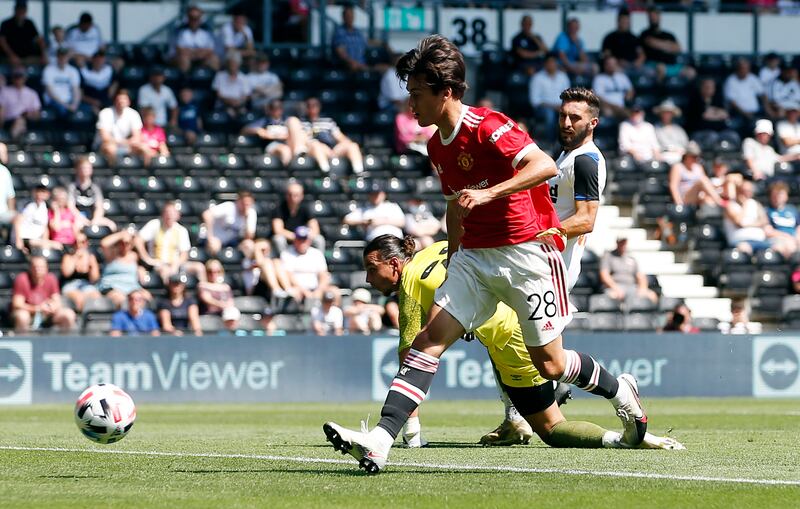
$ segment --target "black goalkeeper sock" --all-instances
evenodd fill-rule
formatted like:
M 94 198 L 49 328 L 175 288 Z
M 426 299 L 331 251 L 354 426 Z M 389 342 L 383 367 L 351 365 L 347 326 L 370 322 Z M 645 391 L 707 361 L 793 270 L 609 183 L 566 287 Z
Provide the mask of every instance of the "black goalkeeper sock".
M 573 384 L 586 391 L 610 399 L 616 395 L 619 387 L 618 381 L 604 368 L 589 355 L 571 350 L 565 350 L 566 356 L 566 363 L 564 372 L 559 379 L 561 382 Z
M 421 403 L 425 398 L 430 387 L 439 364 L 439 359 L 411 348 L 405 360 L 398 373 L 392 382 L 383 407 L 381 411 L 381 418 L 377 425 L 383 428 L 395 439 L 398 435 L 409 416 Z

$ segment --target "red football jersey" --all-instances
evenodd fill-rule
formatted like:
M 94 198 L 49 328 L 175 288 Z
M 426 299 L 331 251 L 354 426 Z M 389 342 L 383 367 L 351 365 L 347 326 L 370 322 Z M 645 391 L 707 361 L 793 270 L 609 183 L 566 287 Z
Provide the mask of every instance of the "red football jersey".
M 530 136 L 519 128 L 517 123 L 501 113 L 485 108 L 475 108 L 464 105 L 458 123 L 448 139 L 443 139 L 438 132 L 428 141 L 428 154 L 441 179 L 442 191 L 448 200 L 456 199 L 463 189 L 481 189 L 488 188 L 513 177 L 517 172 L 517 165 L 530 151 L 537 148 Z M 461 243 L 466 248 L 486 248 L 517 244 L 533 240 L 539 232 L 552 227 L 561 227 L 550 197 L 548 186 L 546 182 L 530 190 L 521 191 L 474 208 L 463 221 L 464 233 Z

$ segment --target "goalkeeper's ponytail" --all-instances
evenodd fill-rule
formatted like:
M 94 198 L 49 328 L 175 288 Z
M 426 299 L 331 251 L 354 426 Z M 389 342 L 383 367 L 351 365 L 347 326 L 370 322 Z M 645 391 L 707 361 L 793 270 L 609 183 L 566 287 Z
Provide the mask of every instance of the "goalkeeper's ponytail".
M 402 238 L 390 234 L 386 234 L 377 237 L 368 243 L 363 252 L 364 257 L 377 250 L 382 260 L 388 260 L 394 257 L 404 261 L 412 257 L 416 251 L 416 244 L 414 238 L 408 235 Z

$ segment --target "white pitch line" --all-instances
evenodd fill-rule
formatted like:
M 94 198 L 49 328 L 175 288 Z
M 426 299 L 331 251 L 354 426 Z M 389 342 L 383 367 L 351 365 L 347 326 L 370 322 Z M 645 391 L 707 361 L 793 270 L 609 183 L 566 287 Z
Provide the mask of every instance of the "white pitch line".
M 566 475 L 667 480 L 680 481 L 712 482 L 765 485 L 800 486 L 800 480 L 786 480 L 718 477 L 708 476 L 687 476 L 639 472 L 609 471 L 600 471 L 573 469 L 541 468 L 477 465 L 400 462 L 389 462 L 391 466 L 407 468 L 420 468 L 453 471 L 476 471 L 511 473 L 560 474 Z M 352 460 L 323 458 L 246 454 L 198 453 L 147 451 L 113 450 L 43 447 L 0 446 L 0 450 L 105 454 L 174 457 L 236 459 L 247 459 L 304 463 L 346 464 L 355 466 Z

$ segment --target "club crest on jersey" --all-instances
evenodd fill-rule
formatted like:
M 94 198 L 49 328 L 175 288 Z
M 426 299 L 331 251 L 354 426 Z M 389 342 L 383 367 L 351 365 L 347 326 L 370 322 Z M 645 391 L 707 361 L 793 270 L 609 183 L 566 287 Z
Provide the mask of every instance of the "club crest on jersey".
M 471 170 L 474 163 L 474 159 L 472 155 L 461 151 L 457 158 L 457 163 L 460 169 L 467 172 Z

